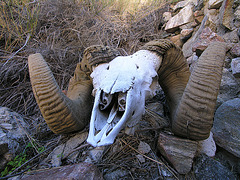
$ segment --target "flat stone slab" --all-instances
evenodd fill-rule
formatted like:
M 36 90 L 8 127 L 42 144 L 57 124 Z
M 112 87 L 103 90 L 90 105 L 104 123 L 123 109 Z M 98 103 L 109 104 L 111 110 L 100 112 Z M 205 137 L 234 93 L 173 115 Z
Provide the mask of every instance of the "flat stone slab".
M 186 139 L 184 139 L 170 135 L 164 133 L 160 133 L 158 141 L 158 150 L 159 148 L 161 154 L 169 161 L 180 174 L 186 174 L 190 171 L 192 167 L 193 159 L 196 153 L 198 142 Z

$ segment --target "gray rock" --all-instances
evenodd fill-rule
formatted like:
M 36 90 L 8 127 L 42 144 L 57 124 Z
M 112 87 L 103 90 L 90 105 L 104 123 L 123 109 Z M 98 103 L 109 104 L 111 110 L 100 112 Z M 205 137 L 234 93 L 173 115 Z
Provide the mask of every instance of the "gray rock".
M 226 180 L 235 180 L 237 179 L 234 175 L 229 169 L 224 166 L 219 162 L 203 154 L 196 159 L 196 160 L 193 167 L 194 172 L 197 180 L 203 180 L 210 179 L 215 180 L 213 179 L 219 180 L 217 179 Z
M 69 179 L 80 180 L 84 179 L 89 180 L 103 180 L 103 176 L 102 175 L 95 165 L 87 163 L 80 163 L 78 164 L 64 166 L 56 168 L 41 170 L 33 171 L 29 172 L 21 178 L 19 179 L 24 180 L 42 179 L 46 180 L 61 179 Z
M 239 38 L 237 34 L 237 28 L 236 30 L 229 32 L 223 35 L 223 39 L 224 39 L 226 43 L 238 43 L 239 42 Z
M 240 125 L 240 98 L 235 98 L 224 103 L 217 109 L 214 118 L 214 122 L 212 131 L 214 135 L 214 139 L 217 145 L 218 145 L 234 155 L 238 157 L 240 157 L 240 133 L 239 129 Z
M 239 37 L 240 39 L 240 28 L 238 28 L 237 34 Z
M 195 141 L 193 141 L 186 139 L 184 139 L 163 133 L 160 133 L 158 141 L 158 148 L 160 152 L 174 167 L 180 174 L 186 174 L 190 171 L 192 167 L 193 159 L 197 150 L 197 145 L 199 144 Z
M 225 68 L 223 68 L 223 72 L 220 87 L 220 89 L 217 101 L 217 107 L 228 100 L 231 99 L 235 98 L 239 96 L 240 88 L 240 80 L 239 78 L 235 78 L 231 72 L 229 72 L 229 70 Z
M 123 178 L 125 178 L 123 177 L 128 175 L 128 172 L 126 170 L 118 169 L 110 173 L 106 173 L 104 176 L 104 179 L 107 180 L 114 180 Z
M 192 10 L 193 6 L 190 4 L 186 6 L 182 9 L 181 9 L 179 13 L 171 18 L 167 23 L 165 29 L 168 32 L 173 32 L 180 26 L 188 23 L 193 21 L 193 14 Z
M 233 75 L 238 78 L 240 77 L 240 57 L 238 58 L 236 58 L 232 59 L 231 66 Z
M 106 146 L 99 146 L 101 147 L 97 147 L 93 149 L 89 152 L 90 158 L 96 163 L 100 161 L 101 161 L 103 154 L 103 153 L 106 148 Z
M 16 113 L 5 107 L 0 107 L 0 170 L 2 170 L 6 164 L 11 159 L 5 158 L 8 156 L 14 156 L 19 153 L 20 153 L 23 148 L 19 145 L 24 144 L 24 141 L 27 137 L 25 131 L 29 129 L 23 118 L 20 114 Z

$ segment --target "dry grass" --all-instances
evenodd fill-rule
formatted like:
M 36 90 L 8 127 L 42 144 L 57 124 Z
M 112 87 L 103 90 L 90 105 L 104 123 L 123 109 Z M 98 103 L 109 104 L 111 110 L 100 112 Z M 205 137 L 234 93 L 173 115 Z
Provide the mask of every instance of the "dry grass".
M 37 1 L 23 0 L 19 1 L 15 0 L 1 2 L 0 29 L 0 105 L 8 107 L 18 112 L 26 115 L 39 114 L 39 111 L 32 93 L 28 72 L 27 63 L 27 58 L 30 53 L 40 52 L 46 59 L 55 75 L 57 81 L 62 89 L 66 89 L 69 80 L 74 71 L 76 64 L 81 60 L 83 51 L 87 46 L 99 44 L 109 46 L 120 49 L 123 54 L 130 54 L 134 52 L 146 42 L 164 36 L 160 26 L 162 19 L 161 12 L 168 10 L 166 5 L 164 10 L 159 7 L 166 2 L 164 0 L 148 1 L 130 1 L 129 5 L 127 0 L 104 0 L 100 1 L 96 0 L 68 0 L 64 1 L 56 0 L 47 0 Z

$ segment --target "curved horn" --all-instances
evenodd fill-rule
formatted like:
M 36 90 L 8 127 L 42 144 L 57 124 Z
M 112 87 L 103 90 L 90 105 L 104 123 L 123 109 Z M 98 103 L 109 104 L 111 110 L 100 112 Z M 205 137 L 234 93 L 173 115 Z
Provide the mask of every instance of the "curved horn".
M 90 74 L 92 70 L 92 66 L 110 61 L 121 53 L 111 48 L 102 46 L 91 46 L 84 51 L 82 62 L 78 63 L 73 77 L 70 80 L 68 88 L 67 95 L 63 94 L 56 82 L 55 78 L 54 78 L 52 73 L 47 64 L 41 55 L 42 54 L 34 54 L 29 56 L 28 61 L 30 77 L 32 86 L 36 101 L 45 120 L 48 125 L 53 132 L 59 134 L 72 132 L 77 131 L 83 129 L 90 119 L 91 112 L 93 104 L 93 99 L 91 95 L 93 87 L 92 86 L 92 81 L 90 78 Z
M 222 43 L 215 43 L 209 46 L 198 60 L 198 65 L 196 65 L 194 70 L 190 76 L 189 68 L 180 48 L 176 47 L 170 40 L 157 40 L 147 43 L 142 49 L 148 50 L 156 52 L 158 55 L 163 56 L 162 63 L 158 71 L 159 83 L 164 91 L 168 103 L 170 108 L 170 115 L 172 123 L 172 131 L 177 135 L 196 140 L 202 140 L 208 138 L 212 126 L 216 100 L 221 79 L 222 70 L 226 49 L 225 45 Z
M 44 118 L 46 122 L 50 128 L 53 132 L 58 134 L 71 132 L 83 129 L 89 120 L 92 105 L 91 97 L 92 85 L 91 80 L 78 81 L 77 85 L 75 87 L 74 85 L 77 81 L 74 81 L 75 78 L 73 77 L 70 82 L 70 92 L 67 93 L 69 97 L 62 93 L 51 71 L 42 56 L 38 53 L 29 56 L 28 60 L 29 70 L 32 87 L 37 103 Z M 75 73 L 75 77 L 78 75 Z
M 198 61 L 191 75 L 188 83 L 185 90 L 180 103 L 176 111 L 175 117 L 173 119 L 172 124 L 172 128 L 175 134 L 187 137 L 191 139 L 198 140 L 202 140 L 208 138 L 211 129 L 213 124 L 213 120 L 215 109 L 217 97 L 221 81 L 222 74 L 222 70 L 224 62 L 226 50 L 226 44 L 219 42 L 215 42 L 210 44 L 207 49 L 203 52 Z

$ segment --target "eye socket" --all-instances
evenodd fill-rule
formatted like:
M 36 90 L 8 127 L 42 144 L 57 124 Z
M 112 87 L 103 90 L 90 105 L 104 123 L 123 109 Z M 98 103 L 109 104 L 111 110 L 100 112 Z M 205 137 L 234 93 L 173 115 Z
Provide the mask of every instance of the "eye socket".
M 109 66 L 108 65 L 107 70 L 109 70 Z

